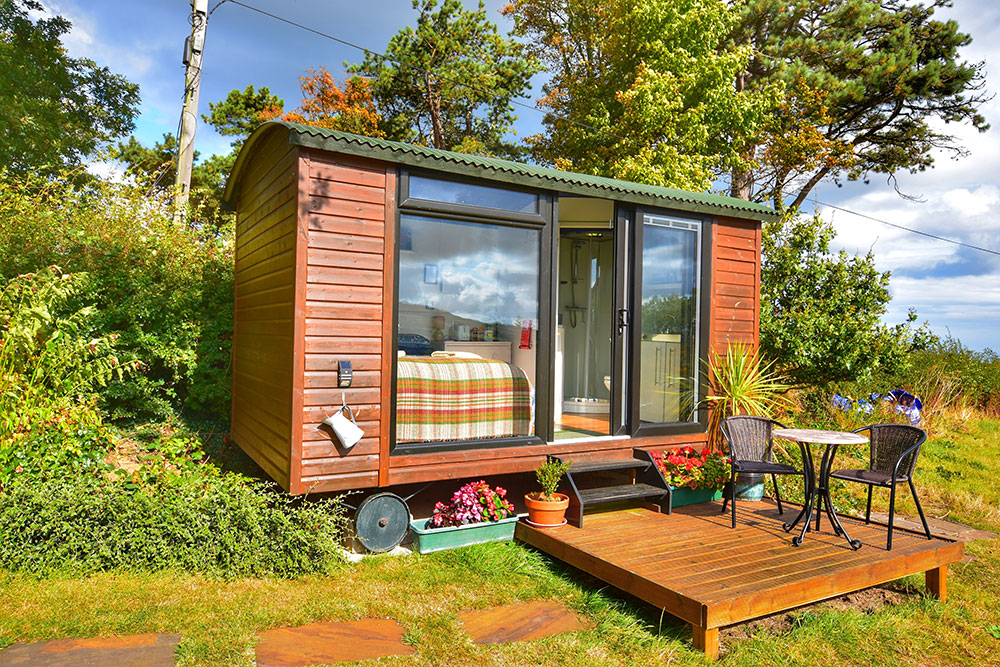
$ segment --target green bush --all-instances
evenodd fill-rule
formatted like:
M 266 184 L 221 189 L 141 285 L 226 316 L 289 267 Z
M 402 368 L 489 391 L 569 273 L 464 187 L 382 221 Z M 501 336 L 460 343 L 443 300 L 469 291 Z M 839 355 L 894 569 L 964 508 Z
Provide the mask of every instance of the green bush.
M 291 576 L 328 572 L 342 562 L 340 545 L 346 524 L 343 506 L 338 500 L 298 501 L 237 475 L 201 476 L 158 475 L 152 482 L 135 475 L 112 479 L 103 474 L 81 474 L 39 478 L 19 477 L 9 486 L 0 505 L 0 567 L 46 575 L 65 573 L 81 574 L 112 570 L 143 571 L 173 569 L 225 577 Z
M 927 327 L 912 328 L 916 315 L 911 312 L 907 322 L 887 326 L 882 320 L 890 300 L 889 273 L 877 271 L 872 253 L 852 256 L 843 251 L 835 253 L 829 249 L 836 233 L 831 224 L 817 216 L 811 219 L 787 217 L 764 226 L 762 240 L 760 346 L 766 358 L 775 362 L 781 373 L 798 385 L 819 385 L 876 379 L 889 374 L 906 372 L 909 350 L 925 347 L 931 341 Z
M 74 185 L 69 177 L 41 182 L 0 174 L 0 279 L 4 280 L 54 264 L 71 273 L 86 272 L 90 278 L 75 296 L 76 307 L 94 306 L 94 328 L 103 336 L 118 335 L 117 349 L 123 363 L 139 363 L 139 372 L 111 382 L 101 395 L 103 404 L 111 418 L 157 419 L 173 415 L 183 407 L 227 418 L 229 409 L 233 284 L 232 227 L 189 225 L 173 221 L 169 200 L 136 185 L 94 182 L 84 187 Z
M 123 367 L 115 353 L 115 335 L 94 336 L 94 309 L 86 307 L 75 310 L 67 306 L 87 282 L 85 274 L 62 274 L 56 267 L 50 267 L 33 274 L 20 275 L 7 282 L 0 291 L 0 490 L 13 475 L 32 475 L 54 468 L 80 466 L 87 468 L 98 466 L 113 441 L 112 433 L 103 423 L 96 407 L 95 391 L 114 379 L 124 379 Z

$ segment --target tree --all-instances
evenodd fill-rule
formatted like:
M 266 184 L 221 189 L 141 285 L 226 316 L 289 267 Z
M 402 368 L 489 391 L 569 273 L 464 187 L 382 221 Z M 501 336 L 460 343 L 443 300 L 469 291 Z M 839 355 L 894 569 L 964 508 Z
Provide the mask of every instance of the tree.
M 229 217 L 220 208 L 227 178 L 243 143 L 260 124 L 280 114 L 285 101 L 271 93 L 267 87 L 256 88 L 252 84 L 243 90 L 232 89 L 224 100 L 209 103 L 209 114 L 203 114 L 202 119 L 222 135 L 233 137 L 231 153 L 214 155 L 199 163 L 200 152 L 195 151 L 189 200 L 198 220 L 220 225 Z M 162 140 L 148 148 L 132 135 L 127 142 L 120 142 L 110 150 L 110 157 L 123 164 L 129 174 L 152 188 L 167 189 L 175 182 L 178 149 L 177 136 L 164 133 Z
M 299 108 L 291 112 L 280 114 L 280 109 L 272 109 L 268 113 L 278 116 L 283 120 L 374 137 L 385 137 L 379 126 L 381 118 L 375 107 L 369 82 L 356 76 L 346 80 L 343 87 L 338 87 L 336 81 L 325 67 L 317 70 L 311 69 L 299 80 L 303 98 Z
M 80 165 L 83 160 L 116 138 L 127 135 L 133 128 L 139 102 L 138 87 L 91 60 L 69 58 L 60 38 L 71 29 L 71 23 L 63 17 L 57 16 L 31 21 L 28 11 L 43 11 L 42 5 L 34 0 L 0 0 L 0 106 L 0 164 L 15 173 L 53 173 Z
M 460 0 L 444 0 L 438 9 L 436 0 L 413 0 L 413 7 L 420 10 L 416 29 L 408 27 L 391 38 L 384 56 L 369 53 L 361 64 L 351 66 L 350 71 L 369 78 L 375 102 L 382 116 L 382 129 L 387 137 L 452 150 L 482 153 L 509 153 L 511 148 L 505 140 L 516 118 L 512 111 L 512 102 L 525 93 L 539 66 L 518 44 L 502 37 L 494 24 L 486 20 L 484 5 L 481 1 L 476 12 L 464 9 Z
M 899 171 L 919 172 L 933 165 L 935 149 L 944 149 L 957 156 L 965 153 L 954 137 L 939 130 L 940 123 L 966 122 L 983 132 L 989 127 L 977 109 L 989 98 L 982 94 L 984 64 L 961 61 L 958 50 L 972 41 L 954 22 L 934 20 L 935 9 L 951 5 L 951 0 L 932 0 L 928 5 L 902 0 L 734 0 L 742 19 L 733 26 L 732 43 L 753 45 L 754 57 L 738 79 L 748 92 L 779 83 L 786 91 L 780 108 L 758 140 L 747 137 L 757 168 L 734 176 L 734 193 L 741 190 L 739 181 L 748 179 L 746 195 L 760 201 L 771 201 L 777 209 L 800 207 L 814 187 L 825 179 L 867 180 L 871 173 L 886 174 L 892 183 Z
M 177 136 L 165 133 L 162 139 L 151 148 L 144 145 L 133 136 L 126 142 L 121 142 L 109 150 L 109 156 L 123 165 L 127 173 L 151 189 L 167 190 L 174 185 L 178 152 Z M 216 226 L 223 224 L 231 215 L 221 210 L 221 202 L 228 176 L 235 162 L 239 150 L 235 148 L 232 152 L 222 155 L 214 155 L 199 163 L 200 153 L 195 151 L 189 202 L 195 214 L 194 219 L 204 223 L 210 223 Z M 241 136 L 234 142 L 238 146 L 246 138 Z
M 891 296 L 888 288 L 890 273 L 877 271 L 872 254 L 852 257 L 843 251 L 837 254 L 830 253 L 830 242 L 836 234 L 833 227 L 818 217 L 811 219 L 786 216 L 777 222 L 766 223 L 763 250 L 760 328 L 760 346 L 765 355 L 778 363 L 784 373 L 797 383 L 819 385 L 847 380 L 862 381 L 876 376 L 896 374 L 906 363 L 906 355 L 913 347 L 921 347 L 928 338 L 925 329 L 909 330 L 916 317 L 912 310 L 907 323 L 888 326 L 881 321 Z
M 709 189 L 716 171 L 743 163 L 742 153 L 735 139 L 754 135 L 766 111 L 777 99 L 777 91 L 765 86 L 748 94 L 736 94 L 732 81 L 746 67 L 752 52 L 745 46 L 725 46 L 738 16 L 721 0 L 611 0 L 513 0 L 502 12 L 515 21 L 514 34 L 528 39 L 531 51 L 546 65 L 553 78 L 544 86 L 545 132 L 529 138 L 532 155 L 540 162 L 575 171 L 698 190 Z
M 265 85 L 256 90 L 252 84 L 243 90 L 234 89 L 230 91 L 225 99 L 215 103 L 209 102 L 209 115 L 202 114 L 203 120 L 212 126 L 221 135 L 235 137 L 233 141 L 234 148 L 239 148 L 244 140 L 262 123 L 278 115 L 284 106 L 284 101 L 274 94 Z

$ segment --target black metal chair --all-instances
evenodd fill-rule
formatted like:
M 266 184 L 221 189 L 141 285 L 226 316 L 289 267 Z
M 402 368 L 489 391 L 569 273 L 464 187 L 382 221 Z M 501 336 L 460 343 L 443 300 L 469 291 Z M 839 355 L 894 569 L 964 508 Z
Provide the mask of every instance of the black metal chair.
M 894 507 L 897 483 L 904 482 L 908 483 L 928 540 L 932 536 L 913 483 L 913 475 L 918 455 L 928 435 L 923 429 L 905 424 L 875 424 L 854 431 L 858 433 L 868 431 L 870 440 L 870 461 L 868 469 L 842 469 L 831 472 L 828 477 L 868 485 L 868 490 L 865 523 L 870 523 L 872 492 L 875 486 L 890 489 L 890 498 L 886 549 L 891 551 L 894 516 Z M 832 469 L 832 457 L 829 465 Z
M 784 514 L 776 479 L 776 475 L 801 475 L 806 479 L 805 473 L 791 465 L 773 462 L 773 431 L 775 427 L 786 428 L 782 424 L 769 418 L 750 416 L 733 416 L 724 420 L 721 426 L 721 430 L 729 445 L 732 460 L 729 494 L 724 497 L 722 512 L 726 511 L 727 504 L 732 500 L 732 528 L 736 528 L 736 473 L 761 474 L 770 474 L 774 483 L 775 493 L 779 515 Z

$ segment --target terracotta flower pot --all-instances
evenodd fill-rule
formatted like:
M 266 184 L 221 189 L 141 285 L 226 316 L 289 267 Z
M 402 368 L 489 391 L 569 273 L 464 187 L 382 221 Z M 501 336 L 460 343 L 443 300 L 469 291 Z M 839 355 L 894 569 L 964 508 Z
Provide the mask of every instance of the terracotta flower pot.
M 554 501 L 538 499 L 537 493 L 524 495 L 525 502 L 528 512 L 528 521 L 538 527 L 553 527 L 562 525 L 565 521 L 565 515 L 569 502 L 568 495 L 557 493 L 553 495 L 558 499 Z

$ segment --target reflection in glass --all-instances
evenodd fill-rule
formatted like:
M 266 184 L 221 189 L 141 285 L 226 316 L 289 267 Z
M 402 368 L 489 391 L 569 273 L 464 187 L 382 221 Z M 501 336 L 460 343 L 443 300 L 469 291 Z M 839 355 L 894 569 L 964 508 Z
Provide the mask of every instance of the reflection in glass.
M 433 382 L 433 409 L 424 404 L 423 394 L 406 393 L 405 404 L 400 388 L 403 375 L 397 368 L 397 442 L 419 442 L 531 435 L 533 429 L 532 388 L 535 384 L 537 328 L 539 313 L 540 230 L 402 214 L 400 221 L 400 238 L 408 239 L 408 247 L 400 246 L 398 264 L 397 348 L 404 354 L 398 368 L 420 374 L 436 364 L 433 372 L 455 374 Z M 503 420 L 497 416 L 512 401 L 525 410 L 522 418 L 514 418 L 514 431 L 500 433 L 489 429 Z M 460 362 L 456 359 L 446 372 L 444 363 L 425 359 L 438 351 L 493 360 L 507 365 Z M 513 376 L 515 396 L 506 395 L 496 382 L 499 376 Z M 402 424 L 404 412 L 426 422 L 420 427 Z M 418 380 L 407 379 L 409 388 Z
M 640 325 L 641 329 L 639 376 L 639 419 L 645 423 L 673 423 L 695 421 L 698 397 L 698 319 L 700 222 L 646 214 L 643 224 L 642 276 Z
M 409 197 L 414 198 L 450 203 L 528 213 L 539 213 L 539 199 L 538 194 L 496 187 L 443 180 L 411 175 L 409 179 Z

